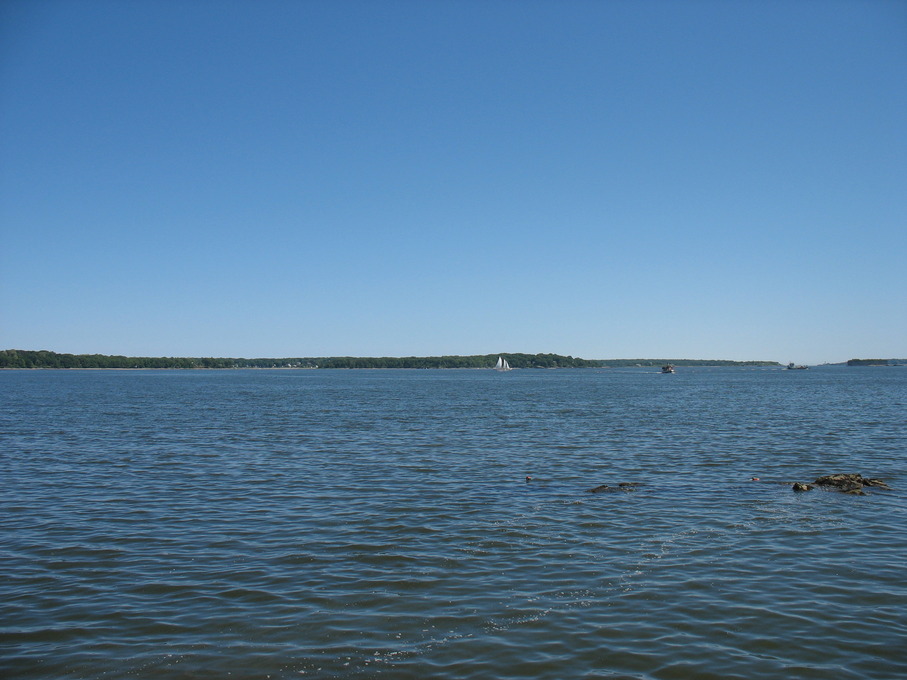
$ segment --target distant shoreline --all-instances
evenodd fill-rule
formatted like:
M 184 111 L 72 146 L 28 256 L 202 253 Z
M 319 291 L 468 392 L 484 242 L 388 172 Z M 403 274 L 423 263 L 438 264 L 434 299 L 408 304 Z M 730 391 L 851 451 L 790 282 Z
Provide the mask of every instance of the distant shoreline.
M 267 371 L 316 371 L 329 370 L 348 371 L 396 370 L 405 371 L 441 370 L 450 371 L 479 371 L 492 370 L 494 366 L 484 367 L 428 367 L 424 368 L 404 367 L 352 367 L 348 368 L 328 367 L 265 367 L 249 366 L 208 368 L 199 366 L 186 368 L 166 367 L 32 367 L 18 367 L 0 366 L 0 371 L 120 371 L 124 372 L 156 370 L 161 371 L 236 371 L 246 370 Z M 762 364 L 751 364 L 742 362 L 738 364 L 719 364 L 701 363 L 687 364 L 686 367 L 695 368 L 771 368 L 784 369 L 780 363 Z M 606 369 L 653 368 L 655 365 L 631 366 L 604 365 L 593 367 L 578 367 L 584 369 L 591 368 Z M 569 370 L 577 367 L 531 367 L 524 370 Z M 845 364 L 827 364 L 842 367 Z
M 331 369 L 491 369 L 499 357 L 505 357 L 512 368 L 607 368 L 652 367 L 670 364 L 677 366 L 756 366 L 779 367 L 781 363 L 773 361 L 739 361 L 704 359 L 623 359 L 593 360 L 555 354 L 498 353 L 481 355 L 455 355 L 416 357 L 312 357 L 278 358 L 152 357 L 130 357 L 118 355 L 85 354 L 79 355 L 58 353 L 44 350 L 0 350 L 0 369 L 87 369 L 91 370 L 194 369 L 273 369 L 296 370 Z

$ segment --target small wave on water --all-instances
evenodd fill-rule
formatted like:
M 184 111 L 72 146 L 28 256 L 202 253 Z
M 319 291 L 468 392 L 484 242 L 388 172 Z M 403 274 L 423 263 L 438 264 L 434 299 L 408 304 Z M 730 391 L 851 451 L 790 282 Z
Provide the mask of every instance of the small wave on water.
M 907 400 L 907 373 L 819 369 L 792 376 L 784 372 L 728 369 L 679 372 L 668 380 L 650 380 L 646 371 L 521 371 L 500 377 L 477 371 L 0 372 L 0 470 L 3 494 L 0 498 L 0 674 L 18 678 L 297 678 L 893 678 L 906 676 L 907 592 L 903 579 L 907 434 L 902 417 Z M 819 490 L 796 494 L 787 483 L 843 470 L 885 478 L 894 489 L 857 497 Z

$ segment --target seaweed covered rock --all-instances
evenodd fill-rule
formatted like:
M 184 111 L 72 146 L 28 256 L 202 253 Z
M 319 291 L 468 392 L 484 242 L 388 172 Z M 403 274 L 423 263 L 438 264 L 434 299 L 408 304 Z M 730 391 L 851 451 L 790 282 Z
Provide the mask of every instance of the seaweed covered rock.
M 859 474 L 851 473 L 846 474 L 840 473 L 819 477 L 813 483 L 824 488 L 829 488 L 843 492 L 858 495 L 864 495 L 862 489 L 865 487 L 873 487 L 888 490 L 892 488 L 883 481 L 875 478 L 866 478 Z
M 796 482 L 792 485 L 792 490 L 796 492 L 800 492 L 809 491 L 813 489 L 812 485 Z

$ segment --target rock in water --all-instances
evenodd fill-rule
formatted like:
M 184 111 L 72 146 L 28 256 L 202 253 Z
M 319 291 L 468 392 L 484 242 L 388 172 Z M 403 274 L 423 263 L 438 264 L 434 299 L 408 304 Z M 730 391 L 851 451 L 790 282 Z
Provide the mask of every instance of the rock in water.
M 796 492 L 810 491 L 813 487 L 810 485 L 798 482 L 797 482 L 792 485 L 792 490 Z
M 830 486 L 838 488 L 850 488 L 856 485 L 862 486 L 862 476 L 858 474 L 833 474 L 817 478 L 814 483 L 821 486 Z
M 862 488 L 867 486 L 890 490 L 892 489 L 883 480 L 872 478 L 864 478 L 861 474 L 852 473 L 846 474 L 840 473 L 820 477 L 815 480 L 815 484 L 824 487 L 831 487 L 842 492 L 857 495 L 866 495 L 862 492 Z
M 620 482 L 617 487 L 614 487 L 604 484 L 588 490 L 591 493 L 614 492 L 621 491 L 626 492 L 635 490 L 640 484 L 636 482 Z

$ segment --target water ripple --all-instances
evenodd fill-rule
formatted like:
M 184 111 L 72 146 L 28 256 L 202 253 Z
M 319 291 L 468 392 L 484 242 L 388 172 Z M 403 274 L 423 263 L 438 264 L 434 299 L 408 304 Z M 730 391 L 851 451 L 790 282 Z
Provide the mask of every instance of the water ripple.
M 688 369 L 665 380 L 644 370 L 521 371 L 502 376 L 479 371 L 0 372 L 0 651 L 0 673 L 15 678 L 223 677 L 408 678 L 895 678 L 907 675 L 903 646 L 907 631 L 905 471 L 907 372 L 831 369 L 803 372 Z M 794 495 L 786 482 L 849 470 L 886 478 L 896 490 L 857 497 L 819 491 Z M 640 481 L 634 490 L 590 494 L 589 488 Z

